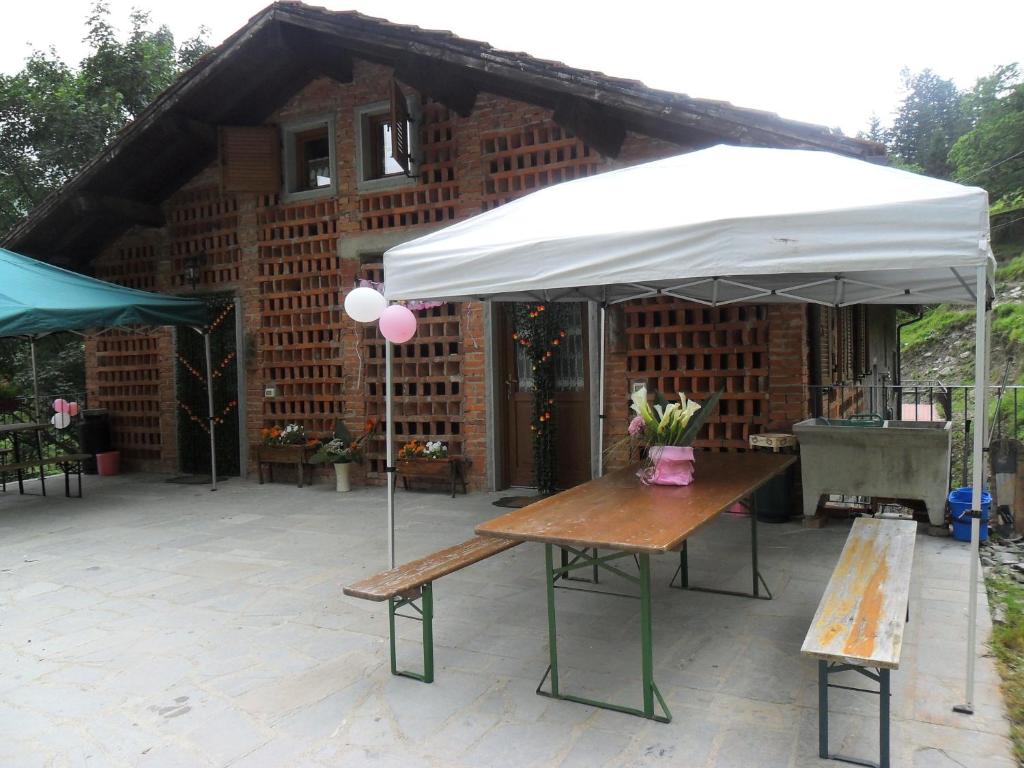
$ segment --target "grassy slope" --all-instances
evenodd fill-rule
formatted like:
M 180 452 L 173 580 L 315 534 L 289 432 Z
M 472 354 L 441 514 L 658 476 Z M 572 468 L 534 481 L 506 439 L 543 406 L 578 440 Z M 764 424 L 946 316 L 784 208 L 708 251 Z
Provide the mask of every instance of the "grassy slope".
M 948 383 L 968 383 L 973 381 L 974 311 L 943 305 L 929 310 L 921 321 L 904 329 L 902 336 L 904 379 L 940 379 Z M 998 573 L 987 573 L 986 579 L 992 611 L 1005 615 L 1003 622 L 994 625 L 991 647 L 1000 671 L 1016 757 L 1024 766 L 1024 586 Z M 997 245 L 997 294 L 992 326 L 992 379 L 1001 381 L 1006 359 L 1011 359 L 1009 383 L 1024 384 L 1024 287 L 1024 242 Z M 1024 425 L 1024 401 L 1019 406 L 1018 422 Z M 1004 402 L 1004 410 L 1012 404 Z
M 986 579 L 992 613 L 1004 612 L 1003 622 L 994 624 L 991 645 L 1003 681 L 1002 688 L 1011 724 L 1011 734 L 1017 759 L 1024 765 L 1024 587 L 1004 576 L 991 574 Z

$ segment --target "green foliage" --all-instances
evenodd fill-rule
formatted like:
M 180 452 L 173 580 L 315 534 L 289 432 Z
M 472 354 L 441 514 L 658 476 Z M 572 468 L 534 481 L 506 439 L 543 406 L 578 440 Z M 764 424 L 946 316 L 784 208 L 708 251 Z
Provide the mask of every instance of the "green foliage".
M 1024 343 L 1024 304 L 1016 303 L 1004 303 L 995 307 L 992 314 L 992 332 L 1006 340 L 1009 346 L 1013 347 Z
M 975 87 L 965 98 L 965 108 L 974 118 L 973 128 L 960 137 L 950 150 L 949 159 L 955 180 L 984 187 L 988 192 L 992 203 L 1002 209 L 1024 197 L 1024 82 L 1020 82 L 1019 68 L 1015 64 L 1000 68 L 988 78 L 981 78 Z
M 136 10 L 130 14 L 130 29 L 124 42 L 117 38 L 105 0 L 93 4 L 84 35 L 90 51 L 76 69 L 62 60 L 55 50 L 33 52 L 18 73 L 0 76 L 0 232 L 5 232 L 51 191 L 59 187 L 96 155 L 127 122 L 133 119 L 188 66 L 195 62 L 207 49 L 204 29 L 176 49 L 172 35 L 164 25 L 152 30 L 149 14 Z
M 993 574 L 986 578 L 990 604 L 995 609 L 998 605 L 1005 614 L 1003 621 L 994 625 L 991 640 L 992 651 L 996 658 L 1003 683 L 1002 688 L 1011 724 L 1011 734 L 1017 759 L 1024 762 L 1024 587 L 1005 576 Z
M 944 79 L 928 68 L 914 74 L 905 68 L 901 74 L 905 94 L 891 128 L 887 133 L 887 147 L 903 163 L 920 167 L 926 175 L 947 179 L 952 169 L 946 159 L 953 144 L 970 126 L 961 109 L 961 94 L 952 80 Z
M 40 394 L 45 396 L 58 395 L 79 396 L 84 390 L 84 345 L 81 337 L 71 333 L 50 335 L 37 340 L 36 347 Z M 33 392 L 30 345 L 27 340 L 19 338 L 0 339 L 0 378 L 9 382 L 15 396 L 30 397 Z
M 969 310 L 954 309 L 946 305 L 939 305 L 926 313 L 921 321 L 904 327 L 901 332 L 901 345 L 903 350 L 907 351 L 925 343 L 931 343 L 949 331 L 960 328 L 973 323 L 975 316 L 974 312 Z
M 997 268 L 996 273 L 996 284 L 1008 281 L 1019 281 L 1024 280 L 1024 251 L 1021 254 L 1011 259 Z

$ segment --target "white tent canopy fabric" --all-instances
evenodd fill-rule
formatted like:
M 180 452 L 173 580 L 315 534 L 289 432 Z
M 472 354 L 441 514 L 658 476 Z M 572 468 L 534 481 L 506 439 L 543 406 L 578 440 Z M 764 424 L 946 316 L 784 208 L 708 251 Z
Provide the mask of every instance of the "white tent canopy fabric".
M 823 152 L 722 146 L 551 186 L 461 223 L 392 248 L 384 254 L 385 297 L 391 300 L 595 301 L 603 307 L 623 301 L 662 294 L 712 306 L 736 303 L 802 302 L 841 307 L 857 304 L 969 304 L 975 307 L 975 422 L 973 445 L 973 510 L 980 510 L 984 462 L 988 344 L 995 265 L 989 243 L 988 199 L 986 191 Z M 973 712 L 978 574 L 979 518 L 972 518 L 970 596 L 964 702 L 954 709 Z M 387 344 L 386 399 L 389 552 L 394 566 L 394 489 L 392 421 L 391 344 Z M 599 378 L 599 408 L 603 414 L 603 374 Z
M 448 228 L 390 249 L 385 255 L 385 297 L 392 299 L 596 300 L 606 304 L 658 292 L 704 303 L 803 301 L 826 304 L 973 302 L 974 266 L 993 264 L 987 240 L 988 208 L 986 191 L 823 152 L 720 146 L 552 186 Z

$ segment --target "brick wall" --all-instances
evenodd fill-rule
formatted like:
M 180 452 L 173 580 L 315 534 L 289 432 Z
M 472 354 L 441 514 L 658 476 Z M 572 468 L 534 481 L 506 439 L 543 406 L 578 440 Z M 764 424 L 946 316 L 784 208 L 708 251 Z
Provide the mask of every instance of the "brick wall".
M 480 94 L 473 114 L 465 119 L 426 99 L 421 104 L 419 178 L 395 189 L 360 191 L 356 169 L 356 109 L 387 99 L 391 69 L 357 60 L 352 84 L 317 79 L 266 121 L 273 125 L 329 113 L 336 115 L 337 189 L 333 196 L 286 203 L 277 194 L 222 194 L 216 164 L 197 176 L 164 204 L 168 225 L 164 230 L 132 231 L 104 249 L 95 263 L 98 277 L 153 290 L 193 294 L 181 279 L 185 257 L 200 250 L 208 254 L 196 293 L 229 291 L 242 299 L 247 434 L 254 443 L 262 426 L 298 421 L 313 432 L 327 433 L 340 418 L 354 431 L 382 411 L 382 363 L 374 330 L 353 324 L 340 309 L 345 294 L 388 245 L 487 210 L 546 185 L 685 151 L 685 147 L 629 132 L 617 160 L 606 159 L 555 123 L 549 110 L 491 94 Z M 804 307 L 704 309 L 673 302 L 657 311 L 691 312 L 702 329 L 679 328 L 671 333 L 621 330 L 636 343 L 608 351 L 606 440 L 618 437 L 625 425 L 629 381 L 652 372 L 639 370 L 643 346 L 657 338 L 659 365 L 688 369 L 671 383 L 699 395 L 718 382 L 717 366 L 728 391 L 725 419 L 713 428 L 712 445 L 737 447 L 752 429 L 779 429 L 806 414 L 808 310 Z M 88 343 L 89 402 L 112 409 L 117 437 L 130 467 L 176 471 L 173 332 L 164 329 L 142 338 L 114 335 Z M 398 419 L 455 444 L 471 460 L 470 487 L 482 488 L 486 481 L 486 333 L 482 304 L 470 302 L 443 310 L 451 316 L 424 325 L 458 328 L 460 338 L 438 354 L 431 348 L 402 350 L 407 359 L 442 367 L 450 385 L 398 402 Z M 623 310 L 631 324 L 651 315 L 652 308 L 641 303 Z M 279 397 L 264 399 L 264 386 L 278 386 Z M 378 480 L 379 462 L 369 462 L 370 481 Z M 660 383 L 667 383 L 669 372 L 659 369 Z M 687 365 L 697 345 L 705 349 Z M 383 441 L 370 445 L 377 458 Z

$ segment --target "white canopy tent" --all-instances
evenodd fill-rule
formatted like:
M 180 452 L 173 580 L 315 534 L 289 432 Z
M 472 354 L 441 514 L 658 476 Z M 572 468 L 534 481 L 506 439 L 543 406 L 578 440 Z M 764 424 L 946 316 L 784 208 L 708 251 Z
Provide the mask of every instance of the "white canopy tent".
M 393 248 L 384 254 L 385 296 L 388 300 L 594 301 L 600 305 L 603 340 L 605 306 L 660 294 L 711 306 L 739 303 L 800 302 L 841 308 L 858 304 L 970 304 L 976 307 L 975 420 L 973 455 L 973 509 L 981 509 L 989 321 L 995 264 L 989 245 L 987 192 L 824 152 L 732 147 L 724 145 L 549 187 L 479 216 Z M 979 520 L 972 521 L 972 560 L 965 703 L 957 708 L 969 712 L 973 707 Z M 388 344 L 386 392 L 389 554 L 394 565 L 394 485 L 391 404 L 391 348 Z M 600 357 L 599 411 L 604 414 L 603 342 Z

